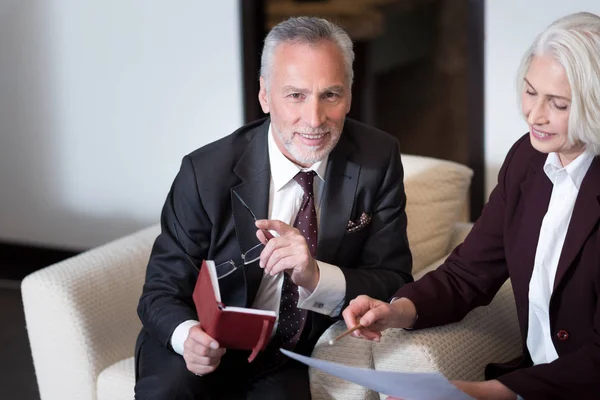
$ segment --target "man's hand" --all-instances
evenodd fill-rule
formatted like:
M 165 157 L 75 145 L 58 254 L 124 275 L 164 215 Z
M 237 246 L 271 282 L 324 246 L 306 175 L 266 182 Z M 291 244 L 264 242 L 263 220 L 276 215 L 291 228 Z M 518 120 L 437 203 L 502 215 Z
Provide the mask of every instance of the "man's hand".
M 342 315 L 346 324 L 349 329 L 360 323 L 365 327 L 357 330 L 352 333 L 355 337 L 363 337 L 369 340 L 379 341 L 383 330 L 390 328 L 409 328 L 413 326 L 416 319 L 416 309 L 413 303 L 409 300 L 405 298 L 401 298 L 395 301 L 391 304 L 375 299 L 365 295 L 361 295 L 350 301 L 349 306 L 343 311 Z
M 318 266 L 316 261 L 312 256 L 309 250 L 304 236 L 295 228 L 278 220 L 258 220 L 256 223 L 258 239 L 265 245 L 260 257 L 260 266 L 264 269 L 266 274 L 273 276 L 283 271 L 287 272 L 295 284 L 312 292 L 316 287 L 319 281 L 320 275 Z M 263 230 L 271 230 L 276 232 L 279 236 L 269 239 L 266 238 Z
M 212 372 L 219 366 L 222 357 L 226 350 L 225 348 L 219 348 L 219 344 L 205 332 L 201 328 L 199 324 L 190 328 L 188 336 L 184 344 L 184 351 L 183 356 L 188 370 L 197 375 L 204 375 Z

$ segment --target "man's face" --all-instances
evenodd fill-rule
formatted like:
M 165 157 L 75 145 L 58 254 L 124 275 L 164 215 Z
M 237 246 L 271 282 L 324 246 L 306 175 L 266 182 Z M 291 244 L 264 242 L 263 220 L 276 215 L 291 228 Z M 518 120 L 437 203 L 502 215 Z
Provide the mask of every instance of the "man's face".
M 351 91 L 346 78 L 342 53 L 338 46 L 329 41 L 323 41 L 315 45 L 287 42 L 278 45 L 274 51 L 272 68 L 267 83 L 261 76 L 259 98 L 263 111 L 270 114 L 275 142 L 282 153 L 293 162 L 305 168 L 322 159 L 331 152 L 339 140 L 343 127 L 345 116 L 349 112 L 351 100 Z

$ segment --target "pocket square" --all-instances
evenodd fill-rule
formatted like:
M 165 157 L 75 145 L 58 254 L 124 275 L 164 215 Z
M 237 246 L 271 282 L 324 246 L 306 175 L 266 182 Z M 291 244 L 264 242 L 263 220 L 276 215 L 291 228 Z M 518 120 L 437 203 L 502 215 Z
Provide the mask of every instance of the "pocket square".
M 363 212 L 359 218 L 355 221 L 349 221 L 347 225 L 347 232 L 349 233 L 353 233 L 361 230 L 368 226 L 372 219 L 371 215 L 364 212 Z

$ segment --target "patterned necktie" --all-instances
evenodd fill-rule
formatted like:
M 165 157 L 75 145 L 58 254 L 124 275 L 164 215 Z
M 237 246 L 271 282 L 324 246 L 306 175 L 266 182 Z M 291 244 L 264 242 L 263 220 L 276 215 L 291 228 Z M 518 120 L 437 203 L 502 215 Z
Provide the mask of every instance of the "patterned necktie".
M 313 171 L 308 171 L 306 172 L 299 172 L 294 178 L 295 181 L 299 183 L 303 190 L 302 202 L 294 223 L 293 226 L 299 230 L 306 240 L 310 253 L 314 257 L 316 253 L 317 241 L 317 223 L 316 210 L 313 191 L 313 183 L 316 173 Z
M 277 330 L 275 337 L 260 358 L 255 361 L 253 366 L 259 376 L 290 360 L 279 351 L 280 347 L 290 350 L 294 350 L 299 340 L 306 321 L 307 311 L 297 307 L 299 297 L 297 285 L 293 283 L 288 273 L 284 273 L 284 280 L 282 289 Z M 313 181 L 316 174 L 313 170 L 306 172 L 299 172 L 294 178 L 300 185 L 304 191 L 301 206 L 293 225 L 304 237 L 313 258 L 316 252 L 317 236 L 317 225 L 316 212 L 313 194 Z
M 293 283 L 288 273 L 284 273 L 284 280 L 280 305 L 279 320 L 277 332 L 281 340 L 282 347 L 290 350 L 294 349 L 300 338 L 306 319 L 307 311 L 297 307 L 299 295 L 297 285 Z M 298 229 L 305 239 L 311 254 L 314 258 L 316 252 L 317 240 L 317 224 L 316 211 L 313 190 L 313 183 L 316 173 L 313 171 L 300 172 L 293 178 L 302 188 L 304 192 L 300 209 L 297 215 L 293 226 Z

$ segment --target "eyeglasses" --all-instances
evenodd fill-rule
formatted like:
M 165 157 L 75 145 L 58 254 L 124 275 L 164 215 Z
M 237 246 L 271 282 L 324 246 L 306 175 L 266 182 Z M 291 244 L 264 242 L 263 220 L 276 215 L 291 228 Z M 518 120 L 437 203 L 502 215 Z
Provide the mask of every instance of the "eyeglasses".
M 216 266 L 217 279 L 222 279 L 232 274 L 239 268 L 257 261 L 260 257 L 260 255 L 265 246 L 261 242 L 240 255 L 243 263 L 237 264 L 232 260 L 227 261 Z M 258 218 L 247 204 L 235 190 L 231 190 L 241 203 L 251 215 L 256 222 Z M 266 230 L 262 229 L 262 231 L 268 241 L 274 236 Z
M 217 279 L 222 279 L 234 273 L 237 269 L 241 267 L 252 263 L 260 259 L 260 255 L 265 246 L 261 242 L 247 251 L 241 254 L 242 262 L 237 264 L 232 260 L 227 261 L 216 266 Z
M 241 254 L 242 263 L 236 264 L 232 259 L 215 266 L 218 280 L 222 279 L 232 274 L 241 267 L 252 263 L 260 259 L 261 253 L 265 246 L 264 244 L 260 243 Z M 233 192 L 243 206 L 247 209 L 256 222 L 257 219 L 254 213 L 242 198 L 233 189 Z M 183 251 L 188 261 L 198 270 L 199 269 L 187 253 Z M 262 230 L 268 240 L 274 237 L 272 234 L 266 230 Z M 177 239 L 181 245 L 175 224 L 174 225 L 174 229 Z

